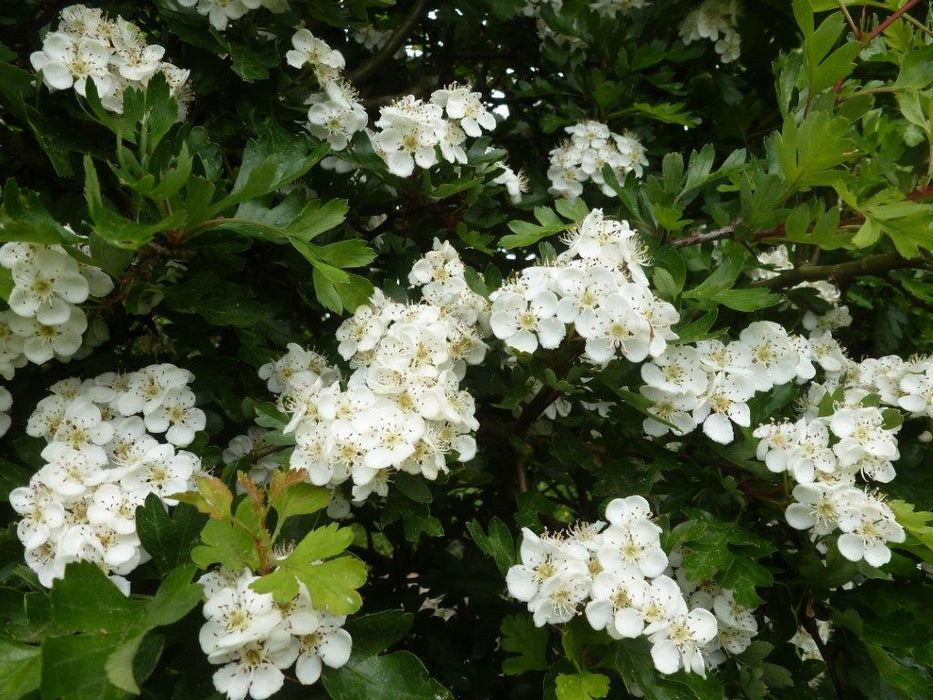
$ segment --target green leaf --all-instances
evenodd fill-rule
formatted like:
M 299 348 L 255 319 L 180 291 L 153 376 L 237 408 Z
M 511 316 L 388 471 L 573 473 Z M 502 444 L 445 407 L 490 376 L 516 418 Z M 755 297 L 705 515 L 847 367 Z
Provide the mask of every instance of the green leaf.
M 503 621 L 500 628 L 502 636 L 500 642 L 500 646 L 503 651 L 517 654 L 517 656 L 509 656 L 503 661 L 502 670 L 507 675 L 518 675 L 531 671 L 542 671 L 548 668 L 546 653 L 549 639 L 549 635 L 546 629 L 535 627 L 532 620 L 527 615 L 509 615 Z
M 94 230 L 103 240 L 119 248 L 130 250 L 137 250 L 147 243 L 158 233 L 180 226 L 186 220 L 183 212 L 174 213 L 157 222 L 148 224 L 136 222 L 125 217 L 113 210 L 104 203 L 96 170 L 90 155 L 84 157 L 85 181 L 85 196 L 91 216 Z
M 344 627 L 351 634 L 353 641 L 353 656 L 360 657 L 373 656 L 383 651 L 403 638 L 412 626 L 413 620 L 413 614 L 399 610 L 390 610 L 367 615 L 355 616 L 348 620 Z
M 254 539 L 248 533 L 236 526 L 229 519 L 224 521 L 211 519 L 205 524 L 200 536 L 202 544 L 193 548 L 191 552 L 191 560 L 202 569 L 206 569 L 216 563 L 225 568 L 233 570 L 249 567 L 255 569 L 259 568 L 259 557 Z
M 42 203 L 37 193 L 21 190 L 11 177 L 5 183 L 0 201 L 0 242 L 16 241 L 52 244 L 75 241 L 76 236 L 53 218 Z
M 145 619 L 146 627 L 150 629 L 157 627 L 171 625 L 184 617 L 201 602 L 203 591 L 201 584 L 191 582 L 197 569 L 191 564 L 186 564 L 175 569 L 164 577 L 155 595 L 149 602 L 146 608 Z
M 4 636 L 0 636 L 0 697 L 10 700 L 17 700 L 39 688 L 41 676 L 41 649 L 37 646 L 17 642 Z
M 315 513 L 328 505 L 330 498 L 330 494 L 328 490 L 322 487 L 314 486 L 305 482 L 301 482 L 292 485 L 279 497 L 271 504 L 278 514 L 279 520 L 283 521 L 290 517 Z
M 203 269 L 200 273 L 165 289 L 164 295 L 168 306 L 178 312 L 196 314 L 213 326 L 226 327 L 247 328 L 267 320 L 268 314 L 262 304 L 254 298 L 255 294 L 251 288 L 222 279 L 213 270 Z
M 760 605 L 763 601 L 755 589 L 769 587 L 773 582 L 773 576 L 769 570 L 746 556 L 739 556 L 733 559 L 731 566 L 716 579 L 724 588 L 733 589 L 736 602 L 747 607 L 754 608 Z
M 298 580 L 305 584 L 316 606 L 336 614 L 349 614 L 359 609 L 363 602 L 357 590 L 366 581 L 366 569 L 361 561 L 351 556 L 342 556 L 332 559 L 328 559 L 342 553 L 353 542 L 354 536 L 351 528 L 339 528 L 336 523 L 310 531 L 288 556 L 278 562 L 276 570 L 254 582 L 251 587 L 259 593 L 271 593 L 277 602 L 286 603 L 298 593 Z
M 709 296 L 705 299 L 738 311 L 749 312 L 758 310 L 776 305 L 782 301 L 782 297 L 763 288 L 742 288 L 736 289 L 723 290 Z
M 831 185 L 840 180 L 840 171 L 835 168 L 854 157 L 856 152 L 850 134 L 851 124 L 844 118 L 824 111 L 812 112 L 798 125 L 793 115 L 785 119 L 782 131 L 773 135 L 773 144 L 777 159 L 787 184 L 785 195 L 817 185 Z
M 498 244 L 501 248 L 510 249 L 533 245 L 545 238 L 566 230 L 574 225 L 576 221 L 564 222 L 551 210 L 545 207 L 535 207 L 534 214 L 540 225 L 522 221 L 515 221 L 509 222 L 508 227 L 513 233 L 502 237 Z
M 217 211 L 274 192 L 304 175 L 328 152 L 329 146 L 325 143 L 312 149 L 309 137 L 304 134 L 291 134 L 278 125 L 270 123 L 264 126 L 257 137 L 247 143 L 236 179 L 230 193 L 213 207 Z
M 88 562 L 77 562 L 68 565 L 64 577 L 54 582 L 50 595 L 53 620 L 56 628 L 67 632 L 90 632 L 104 634 L 118 635 L 136 623 L 141 618 L 144 605 L 141 601 L 126 597 L 95 564 Z M 95 601 L 90 606 L 87 601 Z
M 702 581 L 710 579 L 718 572 L 728 570 L 734 561 L 734 557 L 728 548 L 725 538 L 720 535 L 711 533 L 703 540 L 690 544 L 684 554 L 683 565 L 690 579 L 694 581 Z
M 926 670 L 905 666 L 886 650 L 873 644 L 865 644 L 865 650 L 883 679 L 894 688 L 905 694 L 909 698 L 922 698 L 927 697 L 933 680 Z
M 50 637 L 42 644 L 41 669 L 41 689 L 44 697 L 63 698 L 70 700 L 114 700 L 125 697 L 125 693 L 109 683 L 105 669 L 108 658 L 119 648 L 120 636 L 111 637 L 87 634 L 65 637 Z
M 485 554 L 493 558 L 501 574 L 505 575 L 509 568 L 518 563 L 513 537 L 507 525 L 499 517 L 494 517 L 490 520 L 487 535 L 478 521 L 474 520 L 467 524 L 468 531 L 479 549 Z
M 927 524 L 933 522 L 933 512 L 921 511 L 916 511 L 914 505 L 901 500 L 893 500 L 889 504 L 895 515 L 897 521 L 906 531 L 917 539 L 927 549 L 933 551 L 933 524 Z
M 173 499 L 193 505 L 199 511 L 219 520 L 230 519 L 233 499 L 233 494 L 224 482 L 216 477 L 208 476 L 202 476 L 197 479 L 197 491 L 181 493 L 172 495 Z
M 191 551 L 197 542 L 207 518 L 190 505 L 181 503 L 175 507 L 171 516 L 162 500 L 154 494 L 150 494 L 143 505 L 138 507 L 136 513 L 137 534 L 143 547 L 152 557 L 160 572 L 164 575 L 189 560 Z
M 594 698 L 606 698 L 609 692 L 609 678 L 602 674 L 589 673 L 584 671 L 573 675 L 562 674 L 558 675 L 556 681 L 556 693 L 558 700 L 590 700 Z
M 377 253 L 366 245 L 365 241 L 358 239 L 350 239 L 323 246 L 308 245 L 319 258 L 329 265 L 341 269 L 362 267 L 367 265 L 377 258 Z
M 636 687 L 643 693 L 646 700 L 722 700 L 726 695 L 717 674 L 708 672 L 706 679 L 700 678 L 697 674 L 681 672 L 670 675 L 661 674 L 656 671 L 649 650 L 649 645 L 646 639 L 616 641 L 614 650 L 607 660 L 608 664 L 618 672 L 629 689 Z
M 409 652 L 399 651 L 390 654 L 364 657 L 358 661 L 353 658 L 344 666 L 338 669 L 325 668 L 322 678 L 323 685 L 333 700 L 359 700 L 363 698 L 370 700 L 447 700 L 453 697 L 450 692 L 431 677 L 419 659 Z

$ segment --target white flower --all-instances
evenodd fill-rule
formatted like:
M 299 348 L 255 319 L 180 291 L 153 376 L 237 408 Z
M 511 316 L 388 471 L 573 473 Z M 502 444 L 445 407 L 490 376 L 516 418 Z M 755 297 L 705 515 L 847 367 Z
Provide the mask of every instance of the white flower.
M 249 585 L 258 578 L 246 570 L 237 580 L 235 585 L 222 588 L 206 600 L 203 607 L 203 613 L 206 620 L 199 633 L 199 643 L 211 661 L 239 647 L 264 639 L 282 622 L 282 616 L 270 594 L 255 592 Z
M 178 3 L 184 7 L 192 7 L 196 5 L 198 13 L 209 17 L 209 21 L 214 28 L 223 32 L 227 27 L 230 20 L 235 20 L 244 16 L 249 10 L 252 3 L 245 0 L 178 0 Z
M 668 558 L 660 546 L 660 528 L 646 519 L 637 519 L 625 525 L 612 525 L 603 532 L 602 544 L 597 554 L 600 565 L 605 569 L 625 574 L 639 572 L 642 576 L 651 578 L 659 575 L 668 567 Z
M 345 66 L 344 56 L 338 51 L 331 48 L 327 43 L 313 35 L 309 30 L 301 28 L 292 36 L 291 41 L 293 48 L 286 53 L 286 60 L 289 65 L 295 68 L 302 68 L 305 64 L 310 64 L 315 73 L 318 80 L 322 85 L 337 78 Z
M 112 60 L 118 69 L 119 75 L 130 81 L 145 83 L 156 73 L 160 70 L 165 52 L 164 46 L 156 45 L 147 45 L 144 36 L 138 27 L 122 18 L 118 17 L 116 21 L 116 27 L 110 38 L 115 50 Z
M 657 669 L 663 673 L 673 673 L 682 667 L 686 672 L 693 672 L 705 677 L 705 665 L 701 649 L 716 637 L 717 629 L 716 618 L 707 609 L 695 608 L 688 613 L 674 616 L 670 621 L 666 629 L 656 632 L 650 636 L 652 643 L 651 655 Z
M 17 525 L 17 535 L 27 550 L 39 547 L 47 543 L 55 532 L 63 526 L 65 514 L 64 506 L 49 489 L 40 482 L 36 482 L 27 487 L 20 487 L 12 490 L 9 495 L 9 501 L 14 510 L 23 517 Z
M 586 340 L 585 351 L 589 359 L 600 364 L 608 362 L 618 352 L 631 362 L 642 362 L 649 354 L 652 329 L 647 320 L 633 308 L 628 299 L 621 293 L 611 293 L 601 300 L 598 308 L 587 322 L 577 324 L 578 330 Z
M 35 317 L 41 324 L 52 325 L 66 323 L 72 312 L 71 304 L 77 304 L 86 300 L 89 293 L 88 281 L 79 272 L 76 264 L 69 256 L 47 248 L 36 252 L 32 258 L 15 264 L 12 269 L 13 287 L 9 301 L 11 310 L 23 317 Z
M 851 505 L 844 510 L 838 522 L 841 532 L 837 544 L 840 553 L 847 559 L 854 561 L 864 560 L 872 566 L 879 567 L 890 561 L 891 553 L 887 546 L 887 542 L 904 543 L 906 536 L 904 529 L 898 524 L 892 511 L 886 504 L 876 498 L 868 497 Z
M 194 407 L 195 399 L 194 393 L 188 389 L 176 387 L 168 391 L 157 408 L 145 415 L 145 428 L 154 433 L 165 433 L 167 441 L 177 446 L 185 446 L 190 444 L 194 439 L 196 432 L 204 429 L 206 422 L 206 417 L 203 411 Z
M 766 391 L 775 385 L 786 384 L 795 378 L 800 360 L 798 352 L 786 331 L 776 323 L 768 321 L 759 321 L 751 324 L 740 333 L 739 341 L 748 348 L 751 360 L 749 378 L 754 389 L 758 391 Z
M 180 451 L 176 453 L 171 445 L 160 445 L 148 453 L 145 462 L 139 467 L 125 476 L 122 481 L 124 487 L 133 492 L 154 493 L 171 506 L 176 502 L 168 497 L 186 491 L 200 461 L 191 453 Z
M 897 443 L 892 432 L 884 429 L 884 416 L 877 407 L 862 407 L 860 408 L 840 408 L 830 417 L 830 430 L 841 440 L 832 447 L 842 466 L 851 466 L 867 456 L 893 461 L 899 458 Z
M 603 176 L 603 168 L 609 166 L 618 182 L 623 182 L 628 173 L 633 172 L 640 178 L 643 166 L 647 164 L 644 147 L 634 136 L 611 133 L 606 125 L 591 121 L 577 124 L 564 129 L 572 137 L 550 152 L 550 167 L 546 173 L 551 182 L 550 193 L 571 199 L 578 197 L 583 191 L 582 183 L 590 180 L 597 184 L 605 195 L 611 197 L 617 196 L 615 190 L 607 184 Z
M 355 93 L 349 85 L 331 81 L 325 85 L 325 92 L 312 95 L 308 100 L 309 107 L 308 116 L 308 129 L 317 137 L 327 141 L 333 150 L 338 151 L 346 148 L 354 134 L 364 130 L 369 120 L 364 107 L 357 101 Z
M 750 380 L 743 376 L 719 373 L 715 376 L 694 410 L 693 417 L 698 424 L 702 422 L 704 433 L 713 440 L 722 444 L 728 444 L 734 437 L 733 422 L 743 427 L 750 427 L 750 411 L 746 402 L 754 395 Z
M 264 638 L 230 650 L 217 658 L 217 662 L 228 662 L 213 674 L 213 681 L 216 689 L 227 696 L 230 700 L 243 700 L 248 695 L 255 700 L 262 700 L 271 696 L 280 690 L 284 683 L 284 676 L 281 669 L 288 668 L 294 661 L 298 652 L 298 641 L 286 632 L 274 632 Z
M 506 578 L 509 593 L 518 600 L 530 603 L 539 593 L 543 585 L 556 576 L 574 576 L 578 574 L 585 575 L 588 571 L 586 563 L 588 557 L 585 548 L 574 545 L 565 545 L 550 538 L 540 538 L 527 528 L 522 528 L 523 537 L 520 552 L 522 563 L 511 567 L 507 573 Z
M 788 506 L 785 512 L 786 520 L 791 527 L 802 530 L 813 529 L 815 534 L 822 535 L 832 532 L 836 527 L 846 508 L 852 503 L 857 503 L 864 499 L 864 492 L 855 487 L 835 486 L 817 482 L 808 484 L 799 484 L 793 488 L 793 495 L 796 502 Z
M 700 395 L 706 390 L 708 381 L 706 372 L 700 363 L 695 349 L 688 346 L 680 346 L 669 349 L 651 362 L 641 365 L 641 376 L 647 385 L 670 393 L 685 393 Z
M 310 685 L 316 682 L 320 677 L 323 665 L 333 668 L 338 668 L 346 664 L 352 651 L 352 640 L 350 634 L 341 628 L 346 617 L 326 614 L 321 617 L 319 626 L 313 631 L 299 637 L 300 648 L 295 667 L 295 674 L 301 684 Z
M 432 93 L 431 102 L 440 106 L 444 109 L 448 117 L 458 121 L 459 127 L 469 136 L 476 138 L 481 137 L 483 129 L 490 131 L 495 130 L 496 122 L 494 115 L 487 111 L 481 100 L 481 94 L 477 92 L 472 92 L 470 86 L 452 84 L 443 89 L 437 90 Z
M 522 199 L 522 194 L 527 192 L 529 188 L 527 178 L 522 171 L 516 172 L 506 165 L 499 163 L 498 166 L 504 171 L 491 181 L 495 184 L 503 185 L 512 203 L 517 205 Z
M 55 357 L 66 359 L 74 355 L 81 346 L 83 333 L 87 328 L 87 318 L 81 308 L 73 307 L 67 321 L 54 325 L 45 325 L 33 318 L 24 318 L 12 315 L 8 320 L 10 327 L 16 335 L 23 339 L 23 352 L 30 361 L 36 364 L 43 364 Z
M 113 85 L 108 66 L 112 49 L 105 43 L 97 39 L 76 37 L 64 32 L 58 31 L 47 34 L 43 42 L 43 49 L 30 55 L 30 60 L 33 68 L 42 74 L 43 82 L 52 90 L 65 90 L 73 87 L 78 94 L 85 96 L 87 79 L 93 79 L 99 95 L 104 96 L 110 93 Z
M 494 334 L 509 346 L 522 352 L 533 353 L 539 345 L 546 349 L 557 348 L 565 334 L 565 325 L 556 318 L 557 298 L 552 291 L 542 290 L 527 300 L 520 294 L 509 292 L 500 295 L 494 300 L 490 320 L 490 325 Z
M 641 394 L 654 403 L 647 411 L 659 419 L 646 418 L 642 424 L 644 432 L 649 436 L 660 437 L 672 431 L 675 435 L 684 435 L 694 430 L 697 424 L 693 417 L 693 412 L 696 408 L 698 400 L 697 396 L 691 393 L 680 394 L 667 392 L 650 386 L 644 386 L 639 389 Z
M 443 118 L 441 108 L 433 104 L 427 104 L 409 95 L 380 110 L 380 118 L 374 124 L 380 130 L 372 138 L 373 146 L 385 159 L 390 173 L 402 177 L 408 177 L 413 173 L 415 165 L 424 168 L 429 168 L 437 163 L 436 149 L 447 130 L 447 125 Z
M 591 600 L 586 606 L 586 617 L 592 627 L 597 630 L 606 629 L 612 638 L 634 638 L 640 635 L 645 627 L 640 611 L 648 597 L 649 585 L 640 575 L 603 571 L 595 577 L 590 594 Z
M 544 582 L 534 600 L 529 603 L 529 609 L 533 614 L 534 624 L 539 627 L 549 624 L 559 624 L 567 622 L 578 613 L 578 609 L 585 599 L 590 589 L 590 579 L 587 574 L 581 573 L 562 572 Z

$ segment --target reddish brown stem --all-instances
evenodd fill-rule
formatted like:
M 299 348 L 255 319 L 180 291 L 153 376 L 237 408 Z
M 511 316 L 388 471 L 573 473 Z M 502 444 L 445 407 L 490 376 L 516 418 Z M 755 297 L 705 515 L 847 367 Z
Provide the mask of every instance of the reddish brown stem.
M 898 19 L 912 8 L 919 3 L 920 0 L 911 0 L 894 12 L 865 37 L 865 43 L 869 43 L 883 32 Z

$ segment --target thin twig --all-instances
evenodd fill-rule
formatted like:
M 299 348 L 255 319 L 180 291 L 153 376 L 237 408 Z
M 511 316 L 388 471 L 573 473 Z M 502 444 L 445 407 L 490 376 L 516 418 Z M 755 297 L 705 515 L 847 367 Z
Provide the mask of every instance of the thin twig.
M 403 22 L 389 39 L 381 51 L 375 55 L 371 59 L 349 74 L 348 79 L 351 83 L 358 85 L 366 81 L 394 56 L 420 21 L 422 12 L 427 0 L 416 0 L 408 14 Z
M 837 0 L 837 3 L 845 18 L 856 40 L 861 40 L 861 35 L 855 24 L 853 19 L 845 5 L 843 0 Z
M 741 222 L 741 218 L 738 218 L 726 226 L 712 231 L 696 234 L 683 238 L 673 240 L 671 244 L 674 247 L 679 248 L 732 237 L 737 227 Z

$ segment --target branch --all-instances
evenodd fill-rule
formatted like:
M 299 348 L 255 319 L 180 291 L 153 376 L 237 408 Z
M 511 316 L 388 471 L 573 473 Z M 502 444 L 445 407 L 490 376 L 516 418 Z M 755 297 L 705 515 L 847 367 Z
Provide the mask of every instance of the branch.
M 354 71 L 348 75 L 348 79 L 351 83 L 357 84 L 365 82 L 394 56 L 420 21 L 422 12 L 427 0 L 416 0 L 408 14 L 403 22 L 389 39 L 383 49 L 369 60 Z
M 888 28 L 893 23 L 913 7 L 919 3 L 919 0 L 910 0 L 905 5 L 894 12 L 877 27 L 864 38 L 864 43 L 869 43 Z
M 548 387 L 543 387 L 533 399 L 525 406 L 514 427 L 515 437 L 522 438 L 527 432 L 531 426 L 550 405 L 560 397 L 560 392 Z M 516 487 L 518 491 L 523 493 L 529 490 L 528 476 L 524 456 L 520 453 L 516 455 L 515 466 Z
M 824 280 L 840 281 L 858 276 L 881 275 L 891 270 L 906 268 L 927 268 L 931 265 L 925 258 L 906 259 L 895 253 L 888 253 L 865 257 L 860 259 L 832 265 L 804 265 L 769 279 L 753 282 L 750 287 L 765 287 L 771 289 L 781 289 L 793 286 L 805 281 Z

